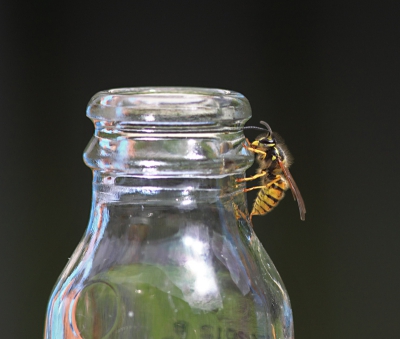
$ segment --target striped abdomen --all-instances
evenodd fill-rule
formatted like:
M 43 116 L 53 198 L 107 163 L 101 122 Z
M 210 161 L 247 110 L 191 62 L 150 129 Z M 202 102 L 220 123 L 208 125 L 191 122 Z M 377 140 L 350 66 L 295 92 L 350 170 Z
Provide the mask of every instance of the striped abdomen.
M 285 193 L 289 186 L 285 179 L 282 178 L 277 181 L 268 187 L 262 188 L 259 192 L 257 197 L 253 205 L 253 208 L 251 213 L 250 218 L 254 215 L 264 215 L 272 210 L 279 202 L 284 197 Z

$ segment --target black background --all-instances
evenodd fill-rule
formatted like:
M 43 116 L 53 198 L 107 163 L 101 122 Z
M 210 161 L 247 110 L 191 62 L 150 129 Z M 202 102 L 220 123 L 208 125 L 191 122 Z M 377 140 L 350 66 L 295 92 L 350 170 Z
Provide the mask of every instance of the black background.
M 399 331 L 400 278 L 399 269 L 400 214 L 399 197 L 399 75 L 400 47 L 399 2 L 299 1 L 234 2 L 185 0 L 181 1 L 110 1 L 86 2 L 0 1 L 0 43 L 1 185 L 0 288 L 0 338 L 41 338 L 48 297 L 58 276 L 81 237 L 87 224 L 91 200 L 91 173 L 81 160 L 82 153 L 93 132 L 92 124 L 85 116 L 85 107 L 91 96 L 100 90 L 116 87 L 139 86 L 192 86 L 224 88 L 241 92 L 249 99 L 253 110 L 252 125 L 264 119 L 284 137 L 295 159 L 292 172 L 307 204 L 306 222 L 300 221 L 296 204 L 289 195 L 274 212 L 267 216 L 254 218 L 256 231 L 282 276 L 291 297 L 297 339 L 397 338 Z

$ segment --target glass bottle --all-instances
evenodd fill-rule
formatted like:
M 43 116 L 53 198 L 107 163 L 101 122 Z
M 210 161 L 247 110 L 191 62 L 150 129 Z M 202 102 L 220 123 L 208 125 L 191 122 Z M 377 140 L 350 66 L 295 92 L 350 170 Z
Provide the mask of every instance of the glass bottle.
M 84 153 L 84 161 L 93 171 L 93 203 L 88 228 L 55 286 L 48 305 L 44 339 L 126 339 L 130 338 L 151 339 L 293 339 L 293 322 L 289 299 L 280 277 L 249 223 L 246 197 L 243 192 L 244 184 L 237 184 L 235 179 L 242 177 L 255 158 L 243 146 L 244 138 L 242 128 L 251 115 L 250 105 L 244 96 L 233 91 L 197 88 L 128 88 L 98 92 L 89 103 L 86 114 L 95 124 L 95 133 Z

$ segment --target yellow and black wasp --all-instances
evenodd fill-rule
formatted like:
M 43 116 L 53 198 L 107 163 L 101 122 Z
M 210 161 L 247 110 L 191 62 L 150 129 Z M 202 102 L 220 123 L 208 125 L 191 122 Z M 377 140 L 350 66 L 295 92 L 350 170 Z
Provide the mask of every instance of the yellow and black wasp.
M 294 198 L 298 203 L 301 220 L 305 220 L 306 208 L 300 192 L 289 170 L 292 160 L 291 156 L 287 148 L 279 136 L 271 130 L 270 126 L 266 122 L 263 121 L 259 122 L 267 128 L 252 126 L 244 127 L 244 129 L 255 129 L 265 131 L 259 136 L 251 144 L 247 139 L 248 145 L 244 145 L 245 148 L 257 155 L 257 161 L 259 165 L 256 175 L 247 178 L 237 179 L 236 182 L 251 181 L 261 177 L 261 185 L 244 189 L 245 192 L 256 189 L 260 189 L 250 214 L 250 221 L 254 215 L 264 215 L 272 210 L 283 198 L 286 190 L 290 187 Z

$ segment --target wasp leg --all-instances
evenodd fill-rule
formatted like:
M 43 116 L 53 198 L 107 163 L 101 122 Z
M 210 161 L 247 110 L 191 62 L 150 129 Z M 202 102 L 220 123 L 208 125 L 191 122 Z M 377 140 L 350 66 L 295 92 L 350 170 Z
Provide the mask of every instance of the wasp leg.
M 267 188 L 276 182 L 282 179 L 280 175 L 277 175 L 276 178 L 269 182 L 265 185 L 259 186 L 255 186 L 250 188 L 246 188 L 242 191 L 247 192 L 256 189 L 260 189 Z M 244 179 L 248 179 L 252 180 L 251 177 L 250 178 L 246 178 Z M 236 179 L 239 180 L 241 179 Z
M 250 152 L 257 153 L 262 155 L 261 159 L 265 159 L 265 158 L 267 154 L 266 152 L 249 146 L 247 146 L 244 144 L 243 143 L 243 147 L 250 151 Z
M 252 190 L 266 188 L 266 186 L 264 185 L 262 186 L 255 186 L 250 188 L 246 188 L 242 191 L 244 192 L 247 192 Z
M 253 228 L 254 228 L 252 222 L 252 218 L 254 214 L 252 213 L 250 213 L 249 220 L 250 218 L 250 222 Z
M 237 205 L 233 201 L 232 205 L 233 203 L 234 214 L 235 212 L 235 217 L 238 221 L 241 218 L 245 220 L 247 220 L 247 217 L 245 213 L 241 211 Z
M 236 179 L 236 182 L 238 182 L 251 181 L 261 177 L 267 174 L 265 173 L 267 172 L 263 171 L 261 173 L 251 176 L 252 177 L 242 178 Z
M 267 183 L 264 187 L 267 188 L 269 187 L 280 180 L 281 180 L 281 176 L 280 175 L 276 175 L 275 179 L 274 179 Z

